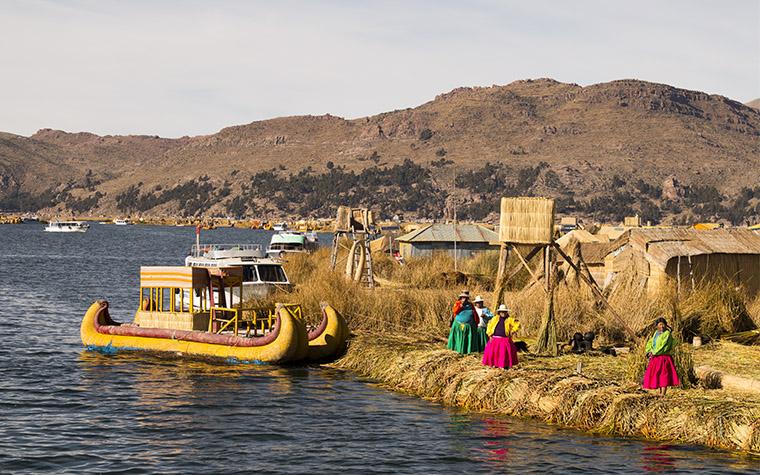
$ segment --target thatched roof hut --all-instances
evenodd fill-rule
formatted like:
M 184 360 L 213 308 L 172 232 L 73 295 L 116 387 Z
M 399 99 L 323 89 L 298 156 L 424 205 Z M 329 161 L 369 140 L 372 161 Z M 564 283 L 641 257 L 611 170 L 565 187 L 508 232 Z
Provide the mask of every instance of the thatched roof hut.
M 597 275 L 604 274 L 604 279 L 597 278 L 598 283 L 607 285 L 614 281 L 616 276 L 624 272 L 633 273 L 640 283 L 651 293 L 658 291 L 671 279 L 683 285 L 692 286 L 704 281 L 727 279 L 743 287 L 752 295 L 760 294 L 760 236 L 746 229 L 719 229 L 702 231 L 693 229 L 630 229 L 605 247 L 581 243 L 584 260 L 596 263 L 603 257 L 604 263 L 603 270 L 597 269 Z

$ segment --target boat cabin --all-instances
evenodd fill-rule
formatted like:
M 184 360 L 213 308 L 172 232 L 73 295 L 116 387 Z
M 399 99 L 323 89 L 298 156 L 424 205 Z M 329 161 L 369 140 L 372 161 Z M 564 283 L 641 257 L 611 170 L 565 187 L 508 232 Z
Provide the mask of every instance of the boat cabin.
M 191 331 L 206 331 L 212 333 L 220 333 L 227 332 L 236 335 L 241 327 L 245 328 L 247 336 L 255 335 L 257 331 L 264 333 L 272 326 L 274 319 L 273 311 L 242 307 L 242 301 L 244 274 L 242 266 L 203 268 L 184 266 L 145 266 L 140 268 L 140 299 L 134 322 L 141 327 Z
M 288 290 L 292 287 L 284 270 L 281 261 L 267 257 L 261 246 L 253 244 L 205 244 L 198 246 L 194 245 L 189 256 L 185 260 L 185 266 L 204 268 L 214 268 L 234 266 L 243 268 L 243 300 L 258 299 L 265 297 L 278 289 Z M 233 295 L 231 302 L 236 303 L 237 296 Z

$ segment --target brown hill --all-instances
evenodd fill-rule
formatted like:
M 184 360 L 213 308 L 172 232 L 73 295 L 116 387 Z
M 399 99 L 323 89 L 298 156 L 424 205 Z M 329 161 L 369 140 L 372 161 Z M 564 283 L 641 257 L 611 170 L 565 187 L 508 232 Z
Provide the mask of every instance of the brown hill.
M 744 104 L 755 109 L 760 109 L 760 98 L 756 99 L 755 99 Z
M 562 210 L 613 220 L 628 212 L 640 212 L 654 219 L 677 216 L 684 219 L 740 218 L 758 213 L 754 188 L 737 204 L 741 187 L 756 187 L 760 165 L 760 111 L 723 97 L 635 80 L 622 80 L 585 87 L 543 79 L 515 82 L 505 86 L 458 88 L 418 107 L 350 120 L 328 115 L 285 117 L 226 128 L 213 135 L 172 139 L 144 136 L 104 136 L 43 129 L 29 138 L 0 133 L 0 208 L 70 210 L 80 213 L 142 214 L 307 214 L 330 215 L 339 202 L 372 205 L 386 212 L 440 216 L 445 201 L 459 201 L 461 210 L 479 219 L 494 209 L 495 197 L 503 193 L 551 194 L 559 198 Z

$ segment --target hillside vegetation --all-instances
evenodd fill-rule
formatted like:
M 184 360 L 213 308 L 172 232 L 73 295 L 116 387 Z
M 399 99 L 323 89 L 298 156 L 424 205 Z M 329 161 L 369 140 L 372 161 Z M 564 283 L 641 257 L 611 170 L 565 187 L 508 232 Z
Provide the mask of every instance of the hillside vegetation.
M 760 111 L 724 97 L 636 80 L 623 80 L 583 87 L 542 78 L 483 88 L 458 88 L 418 107 L 350 120 L 329 115 L 285 117 L 226 128 L 213 135 L 172 139 L 148 136 L 104 136 L 43 129 L 29 138 L 0 132 L 0 209 L 10 211 L 40 211 L 81 214 L 283 216 L 332 216 L 339 203 L 374 207 L 387 215 L 402 213 L 410 217 L 439 217 L 456 202 L 459 218 L 483 219 L 495 212 L 498 198 L 503 195 L 540 195 L 557 197 L 561 211 L 608 222 L 636 212 L 652 222 L 680 222 L 722 219 L 738 224 L 759 220 Z

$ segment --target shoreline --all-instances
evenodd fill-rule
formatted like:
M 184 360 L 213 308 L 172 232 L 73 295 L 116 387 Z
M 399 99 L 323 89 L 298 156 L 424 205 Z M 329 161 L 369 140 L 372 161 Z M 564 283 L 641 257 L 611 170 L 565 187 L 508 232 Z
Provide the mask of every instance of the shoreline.
M 698 445 L 753 456 L 760 456 L 760 401 L 754 400 L 754 395 L 729 397 L 721 390 L 689 389 L 671 389 L 666 397 L 661 398 L 619 378 L 624 371 L 625 357 L 567 355 L 557 358 L 547 358 L 520 353 L 520 365 L 509 370 L 494 369 L 482 366 L 479 353 L 463 356 L 446 349 L 441 344 L 393 335 L 385 334 L 380 336 L 360 335 L 351 339 L 346 353 L 329 366 L 350 371 L 378 382 L 390 389 L 445 405 L 481 412 L 537 419 L 549 424 L 600 435 L 630 437 Z M 584 362 L 582 374 L 576 374 L 578 360 Z

